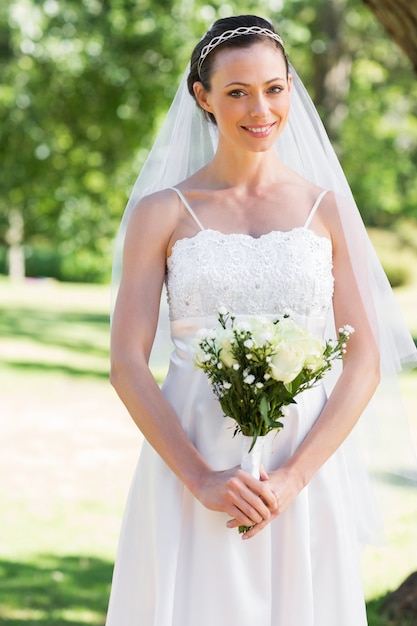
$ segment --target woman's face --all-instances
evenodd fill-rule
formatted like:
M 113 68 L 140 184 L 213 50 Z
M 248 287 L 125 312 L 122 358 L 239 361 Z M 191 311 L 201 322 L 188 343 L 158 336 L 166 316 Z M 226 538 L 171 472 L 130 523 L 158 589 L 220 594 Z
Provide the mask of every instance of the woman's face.
M 228 142 L 237 147 L 254 152 L 262 152 L 270 149 L 285 126 L 290 108 L 290 93 L 292 77 L 287 78 L 285 61 L 281 52 L 268 43 L 258 42 L 249 47 L 220 50 L 216 55 L 210 83 L 210 91 L 206 92 L 201 83 L 195 83 L 194 88 L 200 106 L 215 116 L 221 140 Z

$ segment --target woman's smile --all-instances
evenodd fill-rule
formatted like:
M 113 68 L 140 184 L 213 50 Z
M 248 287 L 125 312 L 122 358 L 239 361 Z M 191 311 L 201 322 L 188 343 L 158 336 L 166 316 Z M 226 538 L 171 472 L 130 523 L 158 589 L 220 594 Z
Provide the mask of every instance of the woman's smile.
M 273 128 L 276 124 L 276 122 L 260 125 L 242 126 L 243 129 L 250 135 L 257 138 L 261 138 L 266 137 L 272 132 Z

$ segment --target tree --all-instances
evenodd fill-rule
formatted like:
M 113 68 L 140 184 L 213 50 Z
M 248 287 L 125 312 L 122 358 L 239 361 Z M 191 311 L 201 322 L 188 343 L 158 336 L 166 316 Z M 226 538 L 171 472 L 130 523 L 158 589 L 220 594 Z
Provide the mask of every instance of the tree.
M 411 62 L 415 72 L 417 73 L 417 4 L 409 0 L 362 0 L 368 6 L 393 39 L 405 53 Z
M 4 252 L 8 246 L 18 274 L 23 251 L 29 275 L 52 275 L 63 279 L 102 280 L 109 278 L 113 240 L 128 194 L 168 106 L 195 41 L 215 19 L 236 12 L 259 12 L 259 1 L 184 0 L 11 0 L 0 4 L 0 153 L 3 159 L 0 177 L 0 271 L 5 271 Z M 400 212 L 416 216 L 417 127 L 413 113 L 417 96 L 417 85 L 409 82 L 409 67 L 361 0 L 296 0 L 289 2 L 270 0 L 270 17 L 284 36 L 290 57 L 312 95 L 342 161 L 365 219 L 372 224 L 390 224 Z
M 314 3 L 304 0 L 286 3 L 275 21 L 285 34 L 288 50 L 296 68 L 302 68 L 302 77 L 316 104 L 338 154 L 365 222 L 373 226 L 391 227 L 399 223 L 399 216 L 417 219 L 417 181 L 414 173 L 417 165 L 417 125 L 415 115 L 417 96 L 417 83 L 410 79 L 410 66 L 404 55 L 399 54 L 396 46 L 361 0 L 318 0 Z
M 0 152 L 2 156 L 2 192 L 0 196 L 0 238 L 10 245 L 15 260 L 24 246 L 27 265 L 32 263 L 31 254 L 37 254 L 39 273 L 41 251 L 45 258 L 45 273 L 57 273 L 60 277 L 96 280 L 108 273 L 109 263 L 102 260 L 111 257 L 111 242 L 125 202 L 123 191 L 131 185 L 133 162 L 137 168 L 158 123 L 158 111 L 165 108 L 172 94 L 171 73 L 177 74 L 178 55 L 174 54 L 182 29 L 170 29 L 173 1 L 167 0 L 158 2 L 125 0 L 72 0 L 36 2 L 29 0 L 14 0 L 0 8 L 1 89 L 0 102 Z M 14 267 L 22 267 L 17 260 Z

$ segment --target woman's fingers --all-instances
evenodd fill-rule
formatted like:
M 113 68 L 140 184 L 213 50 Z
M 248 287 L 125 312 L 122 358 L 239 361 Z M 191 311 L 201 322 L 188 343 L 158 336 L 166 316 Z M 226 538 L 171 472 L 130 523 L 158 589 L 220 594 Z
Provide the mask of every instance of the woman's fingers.
M 271 512 L 275 511 L 277 505 L 276 498 L 270 487 L 262 483 L 245 472 L 238 470 L 238 472 L 227 481 L 228 494 L 233 504 L 239 511 L 241 515 L 236 516 L 236 520 L 241 524 L 249 525 L 243 520 L 242 515 L 250 519 L 251 524 L 257 524 L 264 520 L 269 520 L 271 516 Z
M 269 519 L 276 506 L 276 499 L 268 484 L 261 482 L 239 468 L 233 468 L 229 470 L 217 472 L 211 472 L 204 482 L 204 485 L 200 493 L 200 500 L 208 509 L 226 512 L 231 518 L 235 518 L 240 525 L 253 525 Z

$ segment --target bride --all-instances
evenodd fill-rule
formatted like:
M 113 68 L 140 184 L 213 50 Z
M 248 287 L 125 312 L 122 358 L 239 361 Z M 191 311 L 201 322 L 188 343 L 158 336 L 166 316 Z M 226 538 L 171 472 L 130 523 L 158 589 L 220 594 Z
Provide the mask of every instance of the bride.
M 184 80 L 167 121 L 134 190 L 123 221 L 119 243 L 121 277 L 112 321 L 111 381 L 145 439 L 124 516 L 106 626 L 365 626 L 367 622 L 359 569 L 358 526 L 372 517 L 366 477 L 356 462 L 356 449 L 351 433 L 378 386 L 382 369 L 396 358 L 386 332 L 381 333 L 384 312 L 376 307 L 376 282 L 391 304 L 390 290 L 374 257 L 346 182 L 313 107 L 286 56 L 283 42 L 270 23 L 253 15 L 218 20 L 197 45 L 192 55 L 186 90 Z M 280 435 L 267 437 L 260 481 L 239 468 L 240 444 L 201 371 L 195 368 L 191 347 L 199 328 L 214 325 L 220 305 L 237 315 L 264 315 L 275 319 L 286 312 L 319 337 L 331 336 L 344 323 L 354 327 L 338 378 L 303 393 L 291 410 Z M 163 389 L 156 384 L 148 365 L 157 327 L 161 292 L 165 282 L 168 298 L 173 351 Z M 396 324 L 399 359 L 416 361 L 415 350 L 408 333 Z M 251 527 L 243 536 L 236 531 L 240 524 Z

